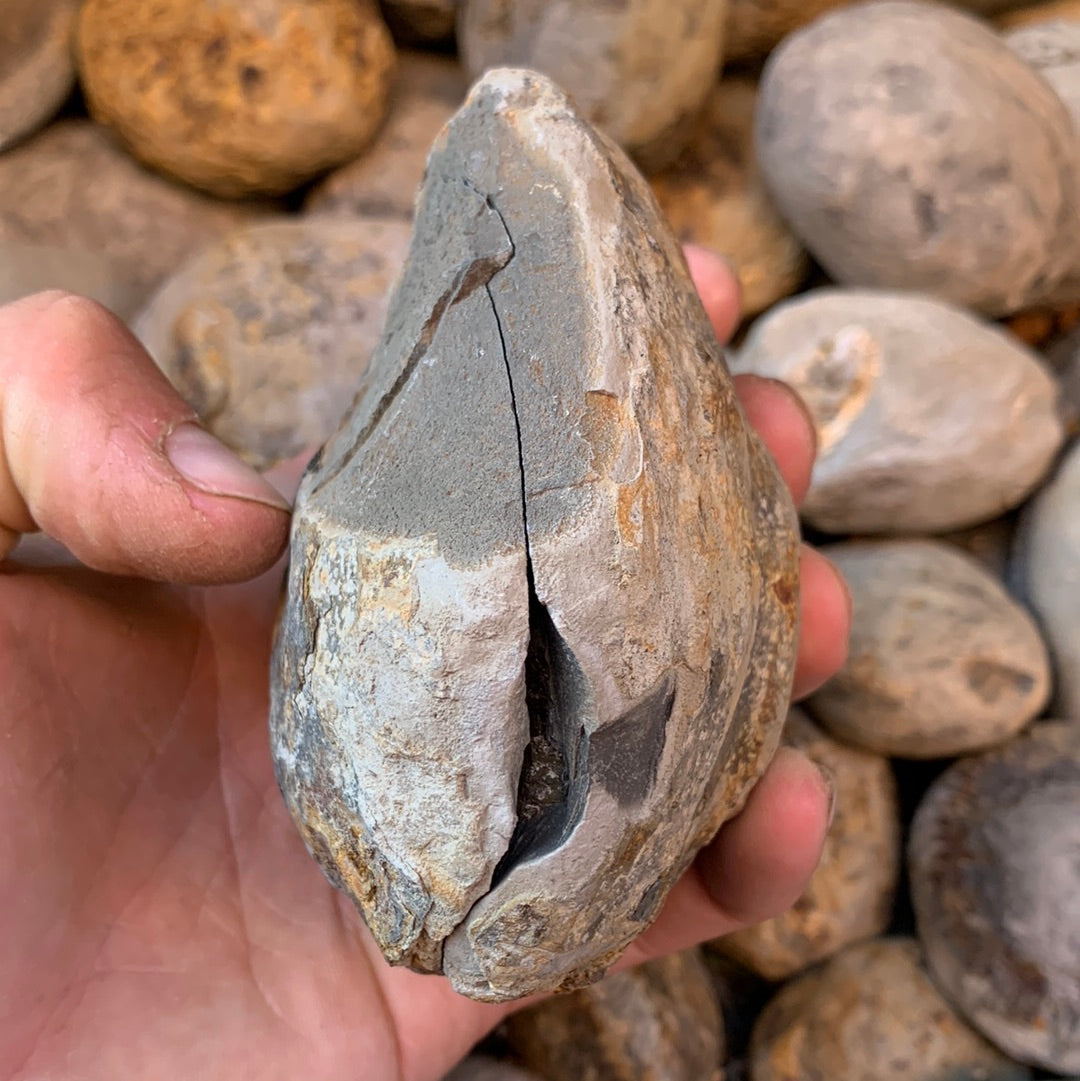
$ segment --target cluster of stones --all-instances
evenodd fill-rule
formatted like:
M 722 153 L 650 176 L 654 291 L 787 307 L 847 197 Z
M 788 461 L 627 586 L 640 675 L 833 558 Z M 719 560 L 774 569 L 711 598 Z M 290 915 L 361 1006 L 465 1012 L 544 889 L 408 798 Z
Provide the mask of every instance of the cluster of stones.
M 1080 3 L 969 0 L 949 6 L 903 0 L 637 0 L 619 5 L 567 0 L 166 0 L 12 0 L 0 25 L 0 302 L 47 287 L 89 294 L 120 315 L 217 435 L 262 469 L 322 443 L 337 430 L 358 388 L 380 386 L 379 347 L 394 281 L 408 271 L 417 195 L 431 147 L 485 69 L 505 65 L 542 70 L 570 94 L 582 116 L 634 157 L 675 237 L 725 254 L 739 275 L 747 318 L 730 367 L 787 381 L 804 397 L 817 430 L 820 451 L 802 516 L 851 583 L 854 627 L 846 669 L 786 720 L 782 739 L 804 750 L 834 778 L 838 802 L 822 862 L 803 898 L 787 914 L 670 961 L 614 976 L 524 1013 L 452 1081 L 718 1078 L 734 1056 L 754 1081 L 799 1077 L 1012 1078 L 1080 1073 L 1080 469 L 1080 330 Z M 717 823 L 733 812 L 779 735 L 774 702 L 751 765 L 655 857 L 676 870 Z M 505 251 L 477 226 L 461 255 L 489 275 L 471 301 L 516 288 Z M 625 402 L 591 416 L 608 469 L 624 468 Z M 499 798 L 513 805 L 515 769 L 505 769 L 496 794 L 462 796 L 455 828 L 467 834 Z M 400 957 L 424 968 L 435 916 L 451 923 L 478 900 L 465 890 L 450 916 L 440 908 Z M 462 988 L 477 993 L 477 937 L 455 949 Z M 742 464 L 744 494 L 772 488 L 753 453 Z M 652 271 L 688 323 L 668 254 Z M 579 983 L 601 972 L 608 955 L 545 977 Z M 402 309 L 433 301 L 434 278 L 407 287 Z M 670 882 L 627 907 L 648 922 Z M 648 830 L 672 812 L 675 786 L 649 807 Z M 655 233 L 648 196 L 633 183 L 634 211 Z M 765 1008 L 751 1022 L 738 998 L 748 984 Z M 464 311 L 478 280 L 466 275 L 450 305 Z M 331 843 L 312 828 L 308 844 L 332 867 Z M 747 643 L 730 628 L 708 634 L 737 651 Z M 507 412 L 491 419 L 520 448 Z M 475 857 L 492 874 L 498 848 Z M 504 843 L 514 831 L 510 818 L 493 828 Z M 687 764 L 664 761 L 670 780 Z M 343 506 L 326 476 L 328 504 Z

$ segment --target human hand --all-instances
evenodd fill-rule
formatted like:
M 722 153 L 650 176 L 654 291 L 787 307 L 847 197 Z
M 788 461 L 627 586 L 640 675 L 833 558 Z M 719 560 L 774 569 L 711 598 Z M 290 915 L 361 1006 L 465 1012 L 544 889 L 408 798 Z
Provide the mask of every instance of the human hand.
M 332 890 L 309 858 L 277 792 L 267 746 L 267 671 L 280 568 L 243 585 L 198 586 L 245 579 L 272 566 L 286 541 L 287 515 L 273 489 L 194 437 L 190 412 L 119 323 L 88 302 L 51 293 L 0 308 L 0 555 L 20 533 L 38 526 L 60 541 L 86 566 L 49 569 L 0 564 L 0 852 L 0 1078 L 65 1078 L 370 1078 L 376 1081 L 435 1081 L 508 1011 L 455 996 L 445 980 L 386 967 L 347 898 Z M 659 920 L 628 952 L 623 965 L 679 949 L 780 912 L 799 895 L 819 855 L 828 813 L 825 785 L 805 757 L 783 750 L 753 792 L 742 814 L 726 826 L 672 894 Z M 849 619 L 843 587 L 823 557 L 805 552 L 798 686 L 804 693 L 840 666 Z M 761 380 L 739 380 L 740 397 L 798 499 L 807 486 L 814 439 L 804 413 L 786 390 Z M 692 267 L 719 333 L 729 333 L 736 317 L 735 282 L 716 260 L 691 252 Z

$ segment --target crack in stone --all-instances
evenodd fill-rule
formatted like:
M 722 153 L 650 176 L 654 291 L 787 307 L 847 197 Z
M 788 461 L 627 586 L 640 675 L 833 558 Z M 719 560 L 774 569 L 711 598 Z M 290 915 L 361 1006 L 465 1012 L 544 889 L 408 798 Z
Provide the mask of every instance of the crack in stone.
M 517 793 L 517 822 L 506 851 L 494 870 L 489 893 L 522 861 L 552 852 L 563 844 L 583 815 L 588 786 L 588 734 L 579 719 L 589 698 L 588 683 L 573 653 L 556 628 L 549 612 L 538 596 L 530 542 L 527 492 L 521 416 L 502 319 L 490 283 L 515 258 L 516 246 L 505 219 L 490 194 L 481 192 L 465 177 L 465 185 L 481 197 L 501 223 L 511 252 L 508 260 L 484 283 L 497 328 L 508 385 L 517 441 L 529 607 L 529 641 L 525 664 L 526 704 L 531 735 L 524 756 Z
M 312 496 L 317 495 L 341 474 L 365 445 L 383 419 L 392 404 L 413 376 L 432 343 L 447 311 L 470 296 L 479 288 L 484 287 L 490 299 L 489 281 L 513 258 L 513 243 L 507 231 L 507 239 L 511 246 L 510 255 L 503 259 L 503 252 L 478 256 L 459 270 L 450 286 L 435 302 L 405 363 L 390 387 L 381 397 L 372 414 L 343 457 L 312 491 Z M 520 433 L 519 429 L 519 453 L 520 457 Z

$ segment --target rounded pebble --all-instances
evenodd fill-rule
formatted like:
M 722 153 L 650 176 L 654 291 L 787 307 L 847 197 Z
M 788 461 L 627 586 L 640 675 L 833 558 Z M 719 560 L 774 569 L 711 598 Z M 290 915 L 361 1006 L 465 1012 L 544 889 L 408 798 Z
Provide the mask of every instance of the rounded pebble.
M 84 92 L 93 117 L 115 129 L 141 160 L 197 187 L 222 196 L 286 193 L 327 169 L 352 159 L 370 142 L 384 117 L 394 57 L 392 39 L 373 4 L 364 0 L 178 0 L 84 0 L 78 24 L 77 53 Z
M 915 815 L 909 849 L 913 899 L 919 932 L 931 972 L 945 995 L 995 1044 L 1019 1059 L 1062 1073 L 1080 1071 L 1080 722 L 1040 722 L 1030 732 L 998 750 L 953 764 L 932 786 Z
M 765 179 L 789 223 L 834 280 L 846 284 L 922 291 L 996 316 L 1017 310 L 1050 295 L 1075 262 L 1080 221 L 1075 212 L 1079 185 L 1077 141 L 1068 111 L 1051 88 L 979 20 L 942 6 L 908 0 L 887 0 L 844 7 L 793 34 L 771 55 L 763 79 L 757 126 L 758 153 Z
M 810 699 L 810 708 L 817 719 L 838 738 L 878 753 L 906 758 L 936 758 L 972 752 L 1008 740 L 1040 713 L 1051 693 L 1048 652 L 1031 617 L 979 563 L 947 544 L 929 540 L 848 542 L 823 549 L 848 582 L 854 606 L 849 657 L 844 669 Z
M 215 435 L 253 464 L 264 469 L 322 442 L 336 429 L 354 397 L 381 332 L 392 283 L 407 255 L 410 233 L 407 223 L 375 220 L 300 220 L 264 223 L 238 232 L 196 258 L 165 284 L 133 324 L 135 332 L 154 359 Z
M 944 302 L 917 295 L 821 288 L 776 306 L 756 323 L 732 363 L 732 370 L 781 379 L 801 394 L 816 424 L 820 450 L 802 515 L 816 528 L 835 533 L 932 533 L 958 529 L 992 519 L 1022 502 L 1049 472 L 1064 438 L 1056 383 L 1040 359 L 1008 333 Z

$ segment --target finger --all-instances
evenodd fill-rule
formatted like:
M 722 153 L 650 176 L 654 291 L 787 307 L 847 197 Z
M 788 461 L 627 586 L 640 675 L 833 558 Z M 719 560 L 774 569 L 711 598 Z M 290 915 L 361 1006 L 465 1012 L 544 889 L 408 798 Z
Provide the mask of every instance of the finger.
M 823 554 L 804 544 L 800 561 L 800 597 L 801 609 L 800 634 L 792 698 L 797 699 L 810 695 L 843 667 L 847 659 L 852 614 L 850 593 L 838 569 Z
M 206 583 L 247 578 L 271 564 L 285 544 L 288 526 L 288 505 L 279 493 L 195 423 L 193 413 L 122 324 L 95 302 L 56 292 L 37 295 L 0 308 L 0 527 L 5 534 L 41 529 L 64 544 L 80 562 L 101 570 L 165 580 Z
M 695 285 L 719 341 L 726 344 L 738 325 L 741 315 L 741 291 L 738 279 L 728 262 L 721 256 L 705 248 L 692 244 L 686 244 L 683 249 Z
M 748 422 L 756 430 L 772 456 L 798 507 L 804 500 L 809 487 L 817 446 L 816 432 L 808 411 L 795 391 L 782 382 L 753 375 L 737 375 L 734 380 L 736 391 Z
M 628 950 L 618 967 L 625 967 L 687 948 L 776 916 L 791 906 L 803 892 L 820 858 L 831 811 L 831 786 L 808 758 L 794 749 L 782 747 L 750 795 L 742 812 L 723 827 L 715 839 L 700 853 L 694 865 L 673 890 L 656 922 Z

